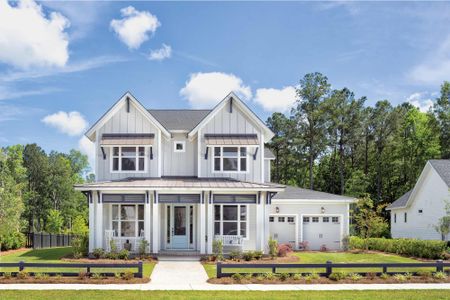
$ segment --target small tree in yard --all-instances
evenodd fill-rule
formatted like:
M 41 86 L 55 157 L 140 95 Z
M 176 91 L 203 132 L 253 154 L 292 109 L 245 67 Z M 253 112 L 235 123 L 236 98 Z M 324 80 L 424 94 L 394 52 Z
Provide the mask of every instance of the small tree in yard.
M 354 218 L 356 227 L 358 234 L 361 238 L 365 238 L 380 237 L 388 230 L 388 224 L 381 214 L 385 206 L 386 205 L 381 205 L 375 206 L 373 201 L 367 193 L 363 198 L 359 199 L 356 205 L 356 208 L 354 212 Z
M 60 233 L 62 229 L 64 221 L 63 217 L 62 217 L 60 212 L 58 210 L 50 209 L 48 217 L 46 227 L 47 232 L 52 233 Z
M 450 232 L 450 202 L 448 201 L 446 201 L 445 209 L 446 211 L 446 215 L 442 217 L 438 220 L 438 222 L 434 227 L 437 232 L 441 234 L 441 237 L 442 241 L 445 241 L 447 236 Z
M 89 230 L 85 220 L 83 216 L 79 215 L 80 216 L 76 216 L 73 222 L 72 228 L 72 232 L 74 236 L 72 240 L 73 254 L 75 258 L 79 258 L 86 254 L 87 254 L 88 240 L 88 232 Z

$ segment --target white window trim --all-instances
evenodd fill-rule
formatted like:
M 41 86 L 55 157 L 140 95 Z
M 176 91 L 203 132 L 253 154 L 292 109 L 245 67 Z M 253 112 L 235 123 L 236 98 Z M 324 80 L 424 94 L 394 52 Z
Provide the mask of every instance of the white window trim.
M 135 146 L 137 145 L 129 146 L 123 145 L 113 146 L 109 147 L 110 149 L 110 173 L 146 173 L 148 168 L 148 160 L 149 150 L 151 146 L 145 145 L 141 145 Z M 144 158 L 144 170 L 134 170 L 136 171 L 128 170 L 122 170 L 122 161 L 121 148 L 123 147 L 136 147 L 136 166 L 138 169 L 139 163 L 139 158 Z M 114 150 L 114 146 L 119 148 L 119 170 L 113 170 L 113 158 L 118 157 L 113 155 Z M 139 153 L 138 148 L 140 147 L 144 147 L 144 156 L 139 156 Z
M 246 225 L 246 236 L 241 238 L 246 241 L 249 240 L 249 235 L 250 237 L 249 230 L 250 214 L 249 205 L 247 204 L 239 204 L 231 203 L 229 204 L 213 204 L 213 224 L 212 228 L 214 233 L 215 228 L 215 224 L 217 221 L 215 218 L 215 212 L 214 210 L 216 205 L 220 205 L 220 213 L 221 219 L 217 222 L 220 222 L 220 236 L 223 236 L 223 207 L 224 205 L 231 206 L 238 206 L 238 220 L 234 221 L 238 223 L 238 232 L 240 233 L 241 226 L 240 223 L 241 223 L 240 216 L 240 209 L 241 205 L 246 207 L 247 220 L 245 221 Z M 230 221 L 226 221 L 224 222 L 228 222 Z
M 120 203 L 114 204 L 116 203 L 112 204 L 111 203 L 111 207 L 109 211 L 110 213 L 110 227 L 112 231 L 113 229 L 113 222 L 118 222 L 118 228 L 117 237 L 121 237 L 121 222 L 124 221 L 134 221 L 135 223 L 135 231 L 136 235 L 134 237 L 132 236 L 125 236 L 121 238 L 135 238 L 139 237 L 140 232 L 139 231 L 139 222 L 144 222 L 144 237 L 145 235 L 145 208 L 144 204 L 125 204 Z M 136 216 L 135 220 L 122 220 L 121 217 L 121 206 L 124 205 L 134 205 L 135 207 L 136 212 Z M 143 205 L 144 207 L 144 219 L 140 220 L 139 217 L 138 207 L 139 205 Z M 118 205 L 118 215 L 119 219 L 113 219 L 113 207 L 114 205 Z
M 232 174 L 244 174 L 249 173 L 249 147 L 247 146 L 227 145 L 229 146 L 210 146 L 211 148 L 211 161 L 212 161 L 211 165 L 212 173 L 219 174 L 217 173 Z M 237 154 L 238 153 L 237 159 L 238 163 L 238 170 L 234 171 L 227 171 L 223 170 L 223 148 L 226 147 L 234 147 L 238 148 Z M 246 166 L 246 170 L 244 171 L 240 171 L 241 163 L 241 158 L 243 158 L 245 157 L 247 165 Z M 219 171 L 215 170 L 215 158 L 220 158 L 220 169 Z M 220 148 L 220 156 L 215 156 L 215 151 L 214 151 L 216 147 Z M 240 149 L 241 148 L 246 148 L 246 154 L 245 156 L 241 156 Z
M 173 151 L 177 153 L 187 152 L 186 151 L 186 142 L 184 141 L 174 141 L 173 144 Z M 182 146 L 182 150 L 175 149 L 177 144 L 181 144 Z

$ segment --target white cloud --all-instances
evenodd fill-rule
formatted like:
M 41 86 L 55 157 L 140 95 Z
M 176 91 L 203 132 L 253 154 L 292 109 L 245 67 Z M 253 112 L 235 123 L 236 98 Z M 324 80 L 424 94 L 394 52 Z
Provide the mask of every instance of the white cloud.
M 167 58 L 170 58 L 172 53 L 172 49 L 171 46 L 164 44 L 161 45 L 163 46 L 159 49 L 151 50 L 148 58 L 151 60 L 154 60 L 161 61 Z
M 189 79 L 180 91 L 180 95 L 187 99 L 191 106 L 197 108 L 204 108 L 211 107 L 216 104 L 232 91 L 244 100 L 248 100 L 252 97 L 252 93 L 250 87 L 244 85 L 242 79 L 232 74 L 228 74 L 219 72 L 212 72 L 210 73 L 197 73 L 191 74 Z
M 7 0 L 0 0 L 0 61 L 20 68 L 38 67 L 47 66 L 63 66 L 67 63 L 69 56 L 68 47 L 69 43 L 65 29 L 70 26 L 68 19 L 58 12 L 51 12 L 47 17 L 42 10 L 41 6 L 31 0 L 23 0 L 18 2 L 17 6 L 11 6 Z
M 418 108 L 421 112 L 426 112 L 432 107 L 434 103 L 432 99 L 428 97 L 427 98 L 427 93 L 422 93 L 416 92 L 418 93 L 414 93 L 407 97 L 407 102 Z
M 149 33 L 153 34 L 160 25 L 161 25 L 156 16 L 147 11 L 137 11 L 133 6 L 129 6 L 121 10 L 122 19 L 113 19 L 110 24 L 111 27 L 115 32 L 118 35 L 119 39 L 127 45 L 129 49 L 135 49 L 139 48 L 142 43 L 149 39 Z
M 50 115 L 48 115 L 41 120 L 46 124 L 55 128 L 61 132 L 67 134 L 71 136 L 76 136 L 81 134 L 87 129 L 88 123 L 80 113 L 76 111 L 69 112 L 69 113 L 61 111 Z
M 256 90 L 256 95 L 254 101 L 262 106 L 265 111 L 274 112 L 285 112 L 290 110 L 293 106 L 295 102 L 297 97 L 295 88 L 291 86 L 288 86 L 281 89 L 267 88 L 261 88 Z
M 78 144 L 79 151 L 88 156 L 89 163 L 91 167 L 92 171 L 95 167 L 95 144 L 90 141 L 86 136 L 83 136 L 79 139 Z
M 418 83 L 434 85 L 441 84 L 444 80 L 448 80 L 450 72 L 450 36 L 448 36 L 440 46 L 428 56 L 425 60 L 413 67 L 411 71 L 408 75 L 409 78 Z

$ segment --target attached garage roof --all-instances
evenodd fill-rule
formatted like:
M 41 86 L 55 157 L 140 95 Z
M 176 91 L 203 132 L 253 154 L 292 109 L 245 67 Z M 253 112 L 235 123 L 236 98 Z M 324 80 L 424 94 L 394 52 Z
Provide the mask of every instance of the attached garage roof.
M 275 156 L 271 150 L 272 149 L 270 149 L 266 147 L 264 147 L 264 158 L 267 159 L 275 159 Z
M 202 121 L 211 110 L 191 110 L 187 109 L 185 110 L 181 109 L 177 110 L 165 109 L 148 109 L 149 113 L 160 123 L 169 131 L 174 130 L 181 130 L 190 131 Z
M 324 200 L 333 200 L 352 201 L 356 200 L 355 198 L 339 195 L 332 194 L 313 190 L 290 186 L 286 186 L 285 190 L 276 194 L 272 199 L 275 200 L 319 200 L 317 201 Z

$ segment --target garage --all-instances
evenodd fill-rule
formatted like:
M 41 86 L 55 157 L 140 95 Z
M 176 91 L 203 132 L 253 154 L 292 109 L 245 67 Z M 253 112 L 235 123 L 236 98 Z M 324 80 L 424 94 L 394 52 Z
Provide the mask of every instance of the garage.
M 270 236 L 274 239 L 278 241 L 278 244 L 291 244 L 294 248 L 296 244 L 297 228 L 297 219 L 296 215 L 269 215 L 269 222 Z
M 327 250 L 336 250 L 340 249 L 342 224 L 342 216 L 324 215 L 316 216 L 318 215 L 302 215 L 302 237 L 303 241 L 308 242 L 308 248 L 311 250 L 321 250 L 323 247 Z

